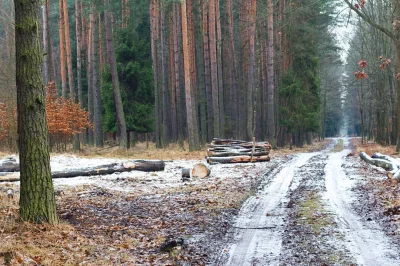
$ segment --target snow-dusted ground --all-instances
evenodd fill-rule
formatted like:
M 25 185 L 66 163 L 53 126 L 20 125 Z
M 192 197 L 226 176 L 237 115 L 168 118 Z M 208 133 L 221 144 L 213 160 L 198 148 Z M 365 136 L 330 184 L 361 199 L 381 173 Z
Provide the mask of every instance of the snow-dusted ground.
M 353 201 L 358 198 L 351 189 L 356 186 L 356 182 L 346 175 L 342 169 L 343 157 L 352 152 L 348 148 L 350 139 L 344 138 L 345 149 L 340 152 L 329 152 L 340 139 L 334 139 L 329 147 L 320 152 L 295 155 L 293 159 L 271 173 L 266 177 L 267 185 L 261 186 L 256 196 L 251 197 L 243 204 L 232 231 L 228 249 L 223 249 L 215 265 L 294 265 L 294 262 L 302 264 L 295 258 L 304 258 L 308 256 L 316 256 L 316 263 L 327 253 L 327 249 L 345 246 L 347 250 L 342 256 L 344 260 L 354 258 L 358 265 L 384 266 L 389 265 L 400 265 L 400 260 L 397 247 L 393 245 L 378 224 L 373 222 L 365 223 L 353 209 Z M 305 244 L 304 240 L 312 237 L 295 232 L 301 234 L 292 236 L 284 233 L 284 229 L 288 230 L 287 225 L 288 221 L 296 218 L 288 217 L 288 203 L 292 196 L 291 192 L 295 191 L 302 183 L 309 182 L 308 186 L 323 195 L 329 215 L 333 216 L 339 228 L 327 226 L 326 231 L 333 233 L 339 230 L 345 239 L 327 235 L 331 244 L 322 244 L 315 250 L 309 247 L 300 248 L 292 251 L 284 250 L 283 240 L 289 243 Z M 312 161 L 326 166 L 316 173 Z M 288 259 L 284 256 L 294 256 L 294 259 Z M 286 244 L 286 248 L 292 248 L 291 245 Z M 312 175 L 321 177 L 312 179 Z M 331 251 L 334 257 L 336 251 Z M 293 239 L 286 239 L 289 235 Z M 322 186 L 317 183 L 322 181 Z M 329 262 L 329 257 L 324 259 Z
M 204 163 L 210 168 L 211 172 L 210 178 L 221 178 L 219 179 L 229 178 L 238 179 L 238 183 L 243 178 L 256 178 L 272 164 L 271 162 L 255 163 L 223 164 L 209 165 L 203 160 L 173 160 L 165 162 L 165 171 L 149 172 L 136 171 L 117 173 L 105 175 L 85 177 L 63 178 L 53 179 L 56 191 L 58 189 L 64 190 L 75 189 L 79 190 L 91 186 L 99 187 L 128 194 L 146 194 L 157 193 L 158 189 L 175 188 L 186 185 L 181 179 L 181 174 L 182 168 L 190 168 L 199 163 Z M 69 155 L 60 155 L 51 157 L 51 171 L 61 171 L 91 167 L 114 163 L 121 163 L 127 159 L 103 158 L 85 158 Z M 190 182 L 192 184 L 200 183 L 203 180 L 192 178 Z M 18 185 L 18 182 L 13 182 L 14 185 Z M 18 162 L 17 156 L 11 156 L 16 158 Z
M 325 169 L 326 177 L 326 198 L 331 210 L 336 216 L 337 223 L 341 230 L 344 234 L 346 239 L 347 248 L 351 250 L 359 265 L 369 265 L 373 266 L 378 265 L 383 266 L 400 265 L 398 250 L 393 246 L 388 238 L 384 233 L 381 227 L 374 221 L 369 221 L 366 223 L 352 210 L 352 206 L 356 198 L 351 189 L 356 186 L 356 180 L 349 178 L 341 167 L 343 163 L 343 157 L 350 153 L 349 144 L 349 139 L 345 138 L 344 143 L 345 149 L 341 152 L 331 154 Z

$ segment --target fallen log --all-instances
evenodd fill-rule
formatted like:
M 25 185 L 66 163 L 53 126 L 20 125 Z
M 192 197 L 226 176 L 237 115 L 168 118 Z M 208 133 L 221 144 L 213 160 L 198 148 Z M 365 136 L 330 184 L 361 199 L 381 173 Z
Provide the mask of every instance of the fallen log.
M 211 172 L 209 168 L 205 165 L 200 163 L 195 165 L 194 164 L 193 168 L 183 168 L 182 171 L 182 178 L 193 177 L 204 178 L 209 176 Z
M 18 172 L 19 170 L 19 165 L 14 158 L 8 158 L 0 162 L 0 172 Z
M 392 162 L 384 159 L 376 158 L 371 158 L 367 153 L 363 152 L 360 153 L 360 158 L 367 162 L 367 163 L 380 167 L 384 168 L 386 170 L 390 171 L 394 170 L 399 169 L 399 165 L 395 164 Z
M 63 171 L 55 171 L 51 173 L 52 178 L 71 178 L 81 176 L 91 176 L 111 174 L 115 173 L 124 172 L 135 171 L 133 170 L 148 172 L 163 171 L 165 167 L 165 162 L 161 160 L 135 160 L 122 163 L 115 163 L 93 167 L 81 169 L 71 169 Z M 11 182 L 19 180 L 19 174 L 15 173 L 10 175 L 0 176 L 0 182 Z
M 257 162 L 261 162 L 270 161 L 270 157 L 267 155 L 263 155 L 265 156 L 253 156 L 253 158 L 250 156 L 242 156 L 222 157 L 206 157 L 207 163 L 211 164 L 220 163 L 240 163 Z

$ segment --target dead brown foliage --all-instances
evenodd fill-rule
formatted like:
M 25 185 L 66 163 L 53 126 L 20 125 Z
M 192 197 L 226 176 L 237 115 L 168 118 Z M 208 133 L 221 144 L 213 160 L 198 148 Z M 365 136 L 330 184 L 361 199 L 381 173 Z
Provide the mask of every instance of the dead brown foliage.
M 363 151 L 370 155 L 371 155 L 376 152 L 392 156 L 397 155 L 396 151 L 396 147 L 392 145 L 387 146 L 383 146 L 379 144 L 371 142 L 368 142 L 364 144 L 361 144 L 361 138 L 354 138 L 350 140 L 353 148 L 353 153 L 357 155 L 361 152 Z M 396 157 L 398 156 L 393 156 Z

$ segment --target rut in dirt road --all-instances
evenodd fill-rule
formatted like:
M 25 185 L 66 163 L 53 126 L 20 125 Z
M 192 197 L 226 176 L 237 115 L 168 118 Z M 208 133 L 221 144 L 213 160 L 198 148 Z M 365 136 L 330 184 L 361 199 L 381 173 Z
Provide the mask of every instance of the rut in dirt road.
M 338 141 L 334 139 L 328 149 L 318 152 L 297 154 L 291 160 L 264 177 L 261 185 L 257 194 L 246 201 L 242 207 L 233 229 L 229 235 L 231 239 L 227 249 L 223 250 L 214 265 L 230 265 L 234 266 L 257 265 L 367 265 L 373 266 L 400 265 L 398 247 L 391 244 L 389 239 L 378 225 L 370 222 L 366 224 L 353 210 L 352 201 L 357 199 L 352 190 L 357 184 L 346 175 L 342 168 L 343 159 L 351 150 L 345 149 L 341 152 L 329 152 Z M 346 138 L 343 145 L 349 145 Z
M 244 204 L 236 221 L 233 235 L 234 241 L 229 251 L 225 249 L 219 260 L 218 265 L 277 265 L 279 261 L 282 240 L 282 236 L 285 220 L 286 212 L 285 208 L 289 200 L 287 193 L 297 170 L 311 158 L 321 153 L 316 151 L 316 153 L 300 154 L 287 163 L 283 168 L 274 172 L 268 177 L 273 179 L 270 184 L 266 185 L 258 192 L 256 196 L 250 197 Z
M 339 153 L 334 153 L 330 155 L 328 163 L 325 170 L 326 174 L 326 197 L 332 210 L 336 214 L 339 227 L 345 234 L 346 242 L 348 247 L 356 257 L 357 263 L 361 265 L 384 266 L 400 265 L 399 251 L 396 246 L 391 243 L 378 224 L 372 221 L 363 221 L 352 209 L 352 202 L 356 200 L 351 190 L 354 183 L 345 173 L 342 167 L 343 159 L 351 150 L 345 148 L 349 146 L 349 140 L 345 138 L 344 143 L 345 149 Z

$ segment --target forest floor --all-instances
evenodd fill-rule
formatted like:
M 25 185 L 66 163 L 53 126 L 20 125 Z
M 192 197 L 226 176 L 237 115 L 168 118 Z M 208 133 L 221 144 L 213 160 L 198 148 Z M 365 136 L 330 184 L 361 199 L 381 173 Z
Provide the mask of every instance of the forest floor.
M 320 142 L 302 149 L 272 151 L 271 162 L 242 164 L 210 165 L 211 176 L 203 179 L 191 179 L 188 183 L 181 180 L 181 169 L 204 161 L 204 152 L 190 153 L 174 148 L 161 151 L 139 145 L 136 150 L 121 153 L 116 149 L 90 150 L 79 156 L 53 154 L 51 161 L 53 170 L 69 169 L 120 161 L 124 158 L 166 159 L 166 171 L 149 173 L 132 172 L 92 177 L 82 177 L 54 180 L 60 224 L 56 226 L 17 223 L 19 183 L 0 183 L 0 265 L 207 265 L 399 265 L 398 248 L 400 241 L 400 208 L 399 185 L 395 181 L 387 179 L 384 172 L 363 162 L 355 155 L 359 149 L 368 148 L 391 154 L 386 148 L 370 144 L 361 147 L 358 139 L 351 139 L 353 151 L 348 139 Z M 14 189 L 16 196 L 11 200 L 5 196 L 5 191 L 10 188 Z

